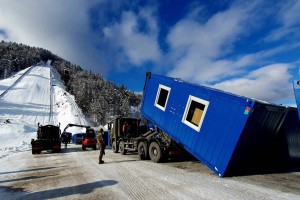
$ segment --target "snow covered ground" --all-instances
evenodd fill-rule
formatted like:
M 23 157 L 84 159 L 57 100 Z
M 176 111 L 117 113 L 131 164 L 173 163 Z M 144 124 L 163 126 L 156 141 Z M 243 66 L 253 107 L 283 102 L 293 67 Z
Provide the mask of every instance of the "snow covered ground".
M 36 133 L 39 122 L 42 125 L 50 124 L 58 126 L 60 122 L 61 131 L 69 123 L 88 125 L 88 120 L 85 118 L 75 102 L 74 97 L 64 90 L 64 86 L 60 79 L 59 74 L 50 65 L 46 64 L 45 65 L 33 66 L 23 70 L 12 77 L 0 81 L 0 158 L 4 157 L 12 153 L 30 150 L 31 148 L 30 142 L 32 138 L 36 138 Z M 73 128 L 69 128 L 68 131 L 75 132 L 81 132 L 84 130 Z

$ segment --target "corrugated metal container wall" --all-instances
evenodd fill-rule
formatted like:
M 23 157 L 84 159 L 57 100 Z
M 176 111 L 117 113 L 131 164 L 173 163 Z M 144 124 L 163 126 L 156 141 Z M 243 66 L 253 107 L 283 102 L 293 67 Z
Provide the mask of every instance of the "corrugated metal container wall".
M 261 155 L 261 151 L 267 148 L 271 136 L 272 138 L 277 132 L 284 115 L 282 107 L 279 108 L 274 105 L 265 104 L 243 97 L 223 92 L 223 91 L 187 83 L 180 80 L 152 74 L 149 74 L 145 84 L 143 100 L 141 110 L 142 114 L 149 120 L 154 123 L 188 151 L 212 170 L 220 176 L 224 176 L 238 174 L 248 171 L 248 167 L 244 164 L 244 169 L 239 169 L 237 166 L 246 162 L 242 157 L 245 155 L 254 158 L 256 157 L 252 155 Z M 186 122 L 188 115 L 186 111 L 192 104 L 193 100 L 203 103 L 204 107 L 202 115 L 203 123 L 199 125 L 198 129 Z M 165 95 L 165 104 L 163 108 L 155 104 L 158 98 L 158 94 L 161 89 L 168 91 L 169 96 Z M 262 160 L 268 156 L 268 154 L 264 154 Z M 197 112 L 196 108 L 193 112 Z
M 289 107 L 287 115 L 278 135 L 278 138 L 276 138 L 277 149 L 277 153 L 279 160 L 281 164 L 280 166 L 284 167 L 285 169 L 294 168 L 300 167 L 300 126 L 298 118 L 298 113 L 296 108 Z
M 277 164 L 275 150 L 276 152 L 276 146 L 275 139 L 279 132 L 281 126 L 284 121 L 287 111 L 285 107 L 262 103 L 256 101 L 255 105 L 252 110 L 249 118 L 245 126 L 230 162 L 230 164 L 226 172 L 227 176 L 236 175 L 240 175 L 260 173 L 264 173 L 267 171 L 271 171 L 275 169 Z

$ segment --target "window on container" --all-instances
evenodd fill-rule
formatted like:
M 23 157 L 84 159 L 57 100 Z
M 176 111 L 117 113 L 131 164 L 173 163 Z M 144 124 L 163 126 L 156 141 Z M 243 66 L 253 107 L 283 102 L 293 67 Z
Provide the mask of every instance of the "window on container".
M 195 97 L 190 95 L 187 103 L 186 106 L 182 121 L 184 123 L 195 130 L 199 132 L 202 125 L 202 123 L 206 114 L 206 113 L 209 103 L 208 101 Z
M 160 84 L 158 89 L 155 103 L 155 106 L 164 111 L 165 111 L 169 96 L 169 95 L 171 88 L 165 86 Z

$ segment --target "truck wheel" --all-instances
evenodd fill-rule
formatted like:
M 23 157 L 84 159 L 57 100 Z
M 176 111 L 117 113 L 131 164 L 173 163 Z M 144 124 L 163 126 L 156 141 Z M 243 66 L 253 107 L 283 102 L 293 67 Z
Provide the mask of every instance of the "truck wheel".
M 112 148 L 114 153 L 118 153 L 118 149 L 116 141 L 113 141 L 112 144 Z
M 121 154 L 124 155 L 126 154 L 125 145 L 123 141 L 120 141 L 119 148 Z
M 161 162 L 162 158 L 162 154 L 159 144 L 156 142 L 152 142 L 149 147 L 149 155 L 152 161 L 157 163 L 160 162 Z
M 142 141 L 142 143 L 141 141 L 138 145 L 138 154 L 141 160 L 144 160 L 149 159 L 148 149 L 146 143 Z
M 84 150 L 85 152 L 86 148 L 87 147 L 82 146 L 82 150 Z
M 92 147 L 94 151 L 95 149 L 96 151 L 96 145 L 95 145 Z

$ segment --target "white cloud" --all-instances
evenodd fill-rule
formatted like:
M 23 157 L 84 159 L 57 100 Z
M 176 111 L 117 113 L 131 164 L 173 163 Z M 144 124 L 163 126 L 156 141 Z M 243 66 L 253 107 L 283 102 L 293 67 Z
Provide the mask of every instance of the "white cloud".
M 246 77 L 249 68 L 265 65 L 264 60 L 288 49 L 298 48 L 300 43 L 293 43 L 289 45 L 273 47 L 267 50 L 254 50 L 248 54 L 235 53 L 235 57 L 227 58 L 235 49 L 236 42 L 253 33 L 253 27 L 262 26 L 259 22 L 261 10 L 259 4 L 261 0 L 247 1 L 247 6 L 243 5 L 242 1 L 238 1 L 228 9 L 215 14 L 205 21 L 199 21 L 199 13 L 205 12 L 205 8 L 198 3 L 192 5 L 185 19 L 180 20 L 170 31 L 166 39 L 170 47 L 168 56 L 163 54 L 157 41 L 161 30 L 158 24 L 157 11 L 155 7 L 137 7 L 137 2 L 130 4 L 125 0 L 114 3 L 104 4 L 111 1 L 104 0 L 94 1 L 76 0 L 54 1 L 19 0 L 15 1 L 0 0 L 0 39 L 8 40 L 33 46 L 45 48 L 66 59 L 87 69 L 92 69 L 105 75 L 109 70 L 116 69 L 126 71 L 128 67 L 139 67 L 148 62 L 153 62 L 157 65 L 154 70 L 159 71 L 160 66 L 167 64 L 173 67 L 168 74 L 173 77 L 179 77 L 187 81 L 205 83 L 214 83 L 242 75 Z M 293 27 L 298 24 L 300 20 L 297 11 L 299 7 L 299 1 L 292 0 L 280 11 L 279 18 L 285 27 Z M 91 7 L 98 13 L 98 21 L 93 21 L 97 27 L 91 27 L 91 19 L 89 14 Z M 113 20 L 110 19 L 107 15 L 113 16 Z M 131 10 L 132 5 L 135 9 Z M 282 12 L 289 10 L 291 12 Z
M 295 25 L 299 25 L 300 23 L 300 16 L 299 12 L 300 8 L 300 1 L 298 0 L 289 0 L 288 2 L 284 2 L 284 5 L 282 9 L 281 10 L 280 15 L 283 23 L 285 27 L 291 27 Z
M 298 0 L 291 0 L 287 1 L 283 1 L 282 5 L 279 10 L 277 17 L 278 22 L 282 25 L 280 27 L 272 31 L 272 32 L 267 38 L 268 41 L 274 41 L 279 40 L 283 38 L 299 38 L 299 31 L 298 29 L 300 25 L 300 12 L 299 14 L 300 6 L 300 1 Z
M 226 10 L 215 14 L 205 22 L 197 20 L 189 15 L 177 23 L 171 30 L 168 36 L 168 42 L 171 48 L 170 53 L 170 57 L 174 66 L 170 71 L 168 75 L 175 77 L 179 77 L 187 81 L 210 85 L 234 93 L 267 101 L 276 102 L 288 99 L 293 99 L 293 94 L 289 79 L 292 79 L 292 73 L 288 70 L 295 65 L 285 64 L 277 64 L 267 65 L 273 62 L 273 56 L 299 48 L 299 41 L 289 44 L 283 44 L 266 48 L 258 49 L 257 46 L 262 46 L 261 42 L 265 42 L 263 38 L 257 40 L 256 49 L 248 49 L 253 53 L 245 54 L 236 51 L 236 43 L 256 33 L 255 31 L 263 28 L 261 21 L 266 16 L 270 17 L 274 10 L 267 10 L 267 4 L 262 1 L 247 1 L 247 6 L 240 1 L 238 4 L 234 4 Z M 231 57 L 231 53 L 234 53 L 234 57 Z M 264 64 L 269 66 L 262 67 Z M 195 8 L 200 11 L 204 10 Z M 261 13 L 262 9 L 265 12 Z
M 171 58 L 175 66 L 169 73 L 170 76 L 176 76 L 180 75 L 183 79 L 195 79 L 195 75 L 197 74 L 198 80 L 207 81 L 215 80 L 219 76 L 227 71 L 230 71 L 230 66 L 226 65 L 227 61 L 219 61 L 216 63 L 214 61 L 232 51 L 233 42 L 237 40 L 239 35 L 244 34 L 245 28 L 245 22 L 248 18 L 248 10 L 241 7 L 232 7 L 232 8 L 222 12 L 220 12 L 211 17 L 207 22 L 203 24 L 192 18 L 187 18 L 180 21 L 173 27 L 168 36 L 168 41 L 171 47 Z
M 141 66 L 144 62 L 151 61 L 156 62 L 160 60 L 161 54 L 158 43 L 157 39 L 158 35 L 158 27 L 156 21 L 153 16 L 152 10 L 148 8 L 142 8 L 138 14 L 136 14 L 130 11 L 123 12 L 120 22 L 116 22 L 116 23 L 110 26 L 103 28 L 103 32 L 106 40 L 110 43 L 113 44 L 115 49 L 119 49 L 124 55 L 123 62 L 128 62 L 136 66 Z M 139 30 L 139 20 L 143 20 L 143 26 L 146 26 L 146 30 Z
M 75 64 L 81 65 L 85 69 L 92 70 L 93 72 L 100 73 L 107 77 L 111 71 L 126 71 L 133 66 L 138 67 L 149 62 L 158 62 L 162 57 L 158 42 L 159 27 L 157 23 L 155 5 L 144 7 L 139 7 L 137 2 L 133 3 L 124 0 L 116 2 L 105 0 L 95 0 L 91 1 L 79 0 L 71 0 L 59 1 L 43 0 L 39 1 L 33 0 L 20 0 L 14 1 L 0 0 L 0 39 L 38 47 L 44 48 Z
M 289 81 L 292 76 L 289 72 L 291 66 L 287 64 L 276 64 L 272 65 L 269 65 L 253 71 L 243 77 L 230 80 L 224 81 L 220 83 L 213 85 L 212 86 L 219 89 L 244 96 L 258 99 L 271 102 L 278 102 L 283 100 L 288 99 L 293 97 L 293 93 L 292 86 Z
M 83 67 L 90 68 L 102 65 L 104 62 L 98 54 L 99 54 L 95 46 L 99 39 L 95 33 L 90 30 L 88 11 L 97 1 L 72 0 L 60 1 L 37 1 L 33 0 L 17 1 L 12 1 L 0 0 L 0 29 L 2 29 L 6 32 L 7 38 L 4 40 L 26 44 L 32 46 L 41 47 L 47 49 L 73 63 L 81 65 Z M 105 72 L 105 68 L 98 70 L 104 72 Z

